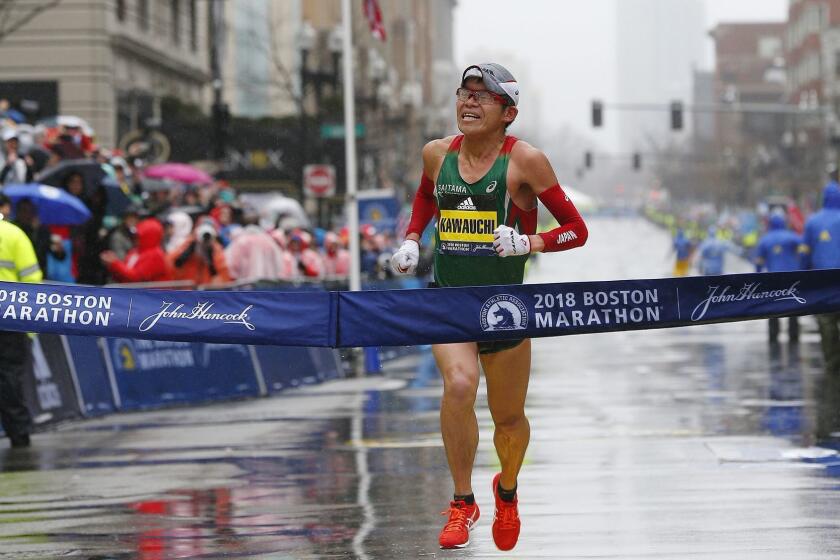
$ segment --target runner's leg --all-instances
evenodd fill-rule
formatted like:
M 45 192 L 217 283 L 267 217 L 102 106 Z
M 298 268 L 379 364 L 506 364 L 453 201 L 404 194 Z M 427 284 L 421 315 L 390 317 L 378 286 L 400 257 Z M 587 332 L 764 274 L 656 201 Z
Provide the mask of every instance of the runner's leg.
M 486 379 L 488 403 L 495 426 L 494 442 L 502 468 L 500 483 L 503 488 L 511 491 L 515 486 L 530 438 L 530 427 L 524 409 L 530 373 L 531 351 L 531 340 L 527 339 L 516 347 L 491 354 L 484 354 L 480 356 Z
M 431 346 L 444 382 L 444 392 L 440 409 L 441 430 L 449 466 L 455 487 L 453 492 L 457 495 L 468 495 L 472 493 L 471 476 L 478 444 L 478 426 L 474 407 L 479 381 L 478 352 L 476 343 L 465 343 L 443 344 Z

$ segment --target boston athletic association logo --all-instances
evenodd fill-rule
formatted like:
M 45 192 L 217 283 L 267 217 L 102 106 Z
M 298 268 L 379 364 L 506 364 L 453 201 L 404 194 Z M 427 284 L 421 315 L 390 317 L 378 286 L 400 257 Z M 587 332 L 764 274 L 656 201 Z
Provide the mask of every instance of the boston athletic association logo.
M 488 299 L 482 306 L 480 316 L 482 331 L 526 330 L 528 323 L 528 312 L 526 307 L 521 300 L 514 296 L 507 294 L 499 294 Z

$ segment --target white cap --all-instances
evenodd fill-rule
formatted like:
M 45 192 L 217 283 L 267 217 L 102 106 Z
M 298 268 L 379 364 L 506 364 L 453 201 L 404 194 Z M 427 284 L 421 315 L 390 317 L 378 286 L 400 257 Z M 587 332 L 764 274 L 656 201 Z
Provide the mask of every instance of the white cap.
M 7 141 L 13 139 L 18 139 L 18 134 L 16 129 L 9 127 L 4 129 L 2 135 L 3 141 Z

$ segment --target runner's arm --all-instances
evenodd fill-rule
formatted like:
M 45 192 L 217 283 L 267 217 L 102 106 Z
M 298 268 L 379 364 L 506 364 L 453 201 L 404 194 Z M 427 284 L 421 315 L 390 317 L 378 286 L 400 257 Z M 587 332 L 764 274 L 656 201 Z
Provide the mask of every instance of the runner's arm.
M 424 172 L 413 202 L 410 221 L 406 233 L 406 239 L 409 240 L 419 241 L 422 234 L 428 224 L 435 215 L 437 211 L 437 207 L 434 195 L 434 183 Z
M 547 208 L 560 226 L 549 231 L 529 236 L 531 252 L 552 252 L 569 250 L 584 245 L 588 237 L 588 230 L 582 218 L 572 202 L 562 189 L 547 157 L 541 151 L 531 148 L 521 152 L 522 163 L 521 167 L 525 174 L 525 181 L 537 197 Z
M 419 243 L 422 234 L 428 224 L 437 213 L 437 206 L 434 194 L 434 182 L 433 177 L 435 177 L 450 139 L 431 141 L 425 145 L 422 152 L 423 160 L 423 175 L 414 199 L 410 222 L 406 232 L 406 240 L 412 240 Z

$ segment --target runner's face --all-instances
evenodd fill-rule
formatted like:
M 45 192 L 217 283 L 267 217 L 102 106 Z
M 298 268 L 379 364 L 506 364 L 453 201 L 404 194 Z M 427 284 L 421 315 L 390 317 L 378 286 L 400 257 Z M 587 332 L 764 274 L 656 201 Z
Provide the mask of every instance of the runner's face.
M 456 97 L 456 112 L 459 131 L 465 134 L 495 131 L 505 126 L 502 118 L 505 109 L 499 102 L 491 105 L 481 105 L 474 96 L 470 96 L 465 102 Z M 464 88 L 474 91 L 487 91 L 486 87 L 480 79 L 470 79 L 464 84 Z

